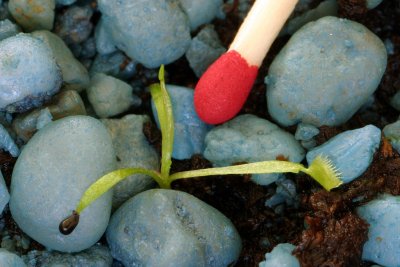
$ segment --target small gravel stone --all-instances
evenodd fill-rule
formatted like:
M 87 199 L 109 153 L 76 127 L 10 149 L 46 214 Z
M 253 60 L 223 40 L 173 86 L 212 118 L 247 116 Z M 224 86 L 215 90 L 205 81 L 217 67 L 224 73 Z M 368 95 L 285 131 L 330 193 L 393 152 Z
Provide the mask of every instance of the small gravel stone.
M 189 194 L 179 191 L 160 189 L 152 189 L 139 194 L 122 205 L 112 216 L 106 235 L 113 257 L 121 262 L 126 266 L 165 266 L 184 267 L 189 266 L 194 267 L 207 266 L 212 267 L 232 265 L 239 256 L 241 248 L 241 240 L 232 223 L 221 213 L 212 207 Z
M 65 253 L 61 253 L 53 251 L 42 251 L 33 250 L 27 253 L 29 254 L 23 256 L 24 261 L 27 262 L 30 267 L 111 267 L 113 259 L 110 251 L 107 246 L 95 245 L 90 248 L 79 253 L 69 254 Z
M 301 141 L 306 141 L 310 140 L 314 137 L 319 134 L 319 129 L 316 127 L 312 125 L 304 123 L 299 123 L 297 126 L 297 128 L 295 134 L 295 139 Z
M 213 163 L 215 167 L 229 166 L 235 163 L 252 162 L 281 159 L 286 159 L 292 162 L 299 162 L 303 160 L 305 154 L 304 150 L 291 134 L 284 131 L 274 124 L 264 119 L 259 118 L 253 115 L 248 114 L 237 117 L 230 121 L 212 129 L 207 135 L 205 139 L 206 147 L 204 151 L 204 157 Z M 275 181 L 283 175 L 279 174 L 258 174 L 253 176 L 252 180 L 259 184 L 267 185 Z
M 59 232 L 59 223 L 71 214 L 83 193 L 90 185 L 103 175 L 115 169 L 115 156 L 111 139 L 104 125 L 96 119 L 86 116 L 71 116 L 53 122 L 37 132 L 24 148 L 15 165 L 13 172 L 10 193 L 10 210 L 14 220 L 23 231 L 37 241 L 50 249 L 66 252 L 77 252 L 89 247 L 99 240 L 107 226 L 111 209 L 112 191 L 107 192 L 81 213 L 79 224 L 70 235 L 64 235 Z
M 394 95 L 390 101 L 391 106 L 397 110 L 400 111 L 400 91 L 398 92 Z
M 211 128 L 211 127 L 200 120 L 195 111 L 193 103 L 194 93 L 193 89 L 172 85 L 167 85 L 167 90 L 170 96 L 172 106 L 174 121 L 174 141 L 172 157 L 179 160 L 191 158 L 195 154 L 202 154 L 204 150 L 204 140 L 206 135 Z M 152 101 L 152 109 L 154 117 L 159 128 L 160 128 L 156 109 Z
M 98 54 L 95 58 L 90 68 L 91 75 L 94 75 L 96 73 L 102 73 L 116 77 L 123 80 L 127 80 L 133 77 L 136 72 L 136 68 L 137 62 L 133 61 L 126 57 L 123 53 L 118 51 L 110 54 L 104 55 Z M 123 68 L 120 66 L 124 66 Z
M 4 126 L 0 124 L 0 148 L 5 150 L 9 152 L 13 157 L 18 157 L 20 152 L 18 146 L 17 146 Z
M 366 102 L 376 89 L 386 68 L 387 56 L 385 46 L 381 40 L 361 24 L 349 20 L 332 17 L 325 17 L 315 22 L 309 23 L 296 32 L 276 57 L 270 67 L 268 77 L 266 77 L 267 89 L 267 102 L 269 113 L 276 121 L 285 126 L 293 125 L 302 122 L 317 126 L 326 125 L 330 126 L 339 125 L 345 122 Z
M 32 33 L 32 35 L 47 44 L 52 51 L 56 61 L 61 70 L 62 74 L 63 80 L 67 89 L 74 89 L 79 90 L 87 87 L 90 83 L 88 72 L 84 66 L 77 60 L 75 58 L 72 53 L 60 37 L 48 31 L 36 31 Z
M 4 249 L 0 249 L 0 266 L 9 267 L 27 267 L 23 260 L 19 256 Z
M 8 6 L 10 12 L 19 25 L 23 27 L 26 31 L 40 30 L 44 29 L 47 30 L 51 30 L 53 27 L 54 18 L 55 14 L 55 0 L 10 0 Z
M 118 1 L 98 0 L 98 7 L 102 14 L 100 26 L 104 27 L 104 31 L 108 33 L 108 38 L 113 41 L 116 47 L 123 51 L 130 57 L 138 61 L 148 68 L 154 68 L 158 67 L 162 64 L 167 64 L 173 62 L 184 54 L 190 45 L 190 32 L 188 19 L 179 6 L 179 2 L 175 0 L 170 1 L 160 0 L 137 0 L 133 3 L 130 1 Z
M 291 244 L 287 243 L 281 243 L 276 246 L 270 253 L 266 253 L 265 256 L 266 260 L 259 263 L 259 267 L 300 267 L 300 264 L 298 260 L 292 253 L 295 248 L 295 246 Z
M 384 136 L 389 140 L 394 149 L 398 151 L 400 154 L 400 120 L 394 123 L 386 125 L 383 129 Z
M 381 138 L 381 133 L 380 129 L 372 125 L 367 125 L 365 127 L 353 130 L 346 131 L 332 138 L 320 146 L 316 147 L 308 152 L 306 156 L 308 164 L 312 162 L 316 156 L 321 155 L 327 157 L 342 174 L 342 181 L 346 183 L 350 182 L 358 177 L 368 168 L 372 161 L 375 152 L 379 146 Z
M 72 6 L 67 8 L 65 12 L 57 17 L 54 30 L 56 34 L 62 38 L 67 45 L 74 45 L 79 44 L 83 42 L 88 39 L 93 29 L 93 25 L 91 21 L 90 21 L 93 14 L 93 10 L 89 6 Z
M 366 0 L 366 4 L 368 9 L 373 9 L 378 6 L 378 5 L 382 3 L 383 0 Z
M 399 237 L 400 229 L 400 224 L 398 223 L 400 219 L 400 197 L 385 194 L 357 209 L 358 214 L 369 223 L 368 240 L 364 245 L 362 256 L 363 260 L 371 261 L 378 264 L 388 267 L 395 267 L 400 266 L 400 260 L 399 253 L 400 241 Z
M 47 99 L 59 90 L 62 82 L 62 77 L 61 72 L 56 63 L 51 50 L 47 47 L 45 43 L 26 34 L 19 34 L 15 36 L 10 37 L 0 42 L 0 109 L 11 113 L 16 112 L 22 112 L 41 105 L 43 101 Z
M 54 120 L 74 115 L 86 115 L 85 107 L 82 100 L 80 96 L 76 91 L 72 90 L 66 90 L 68 91 L 63 91 L 53 97 L 51 103 L 45 105 L 50 111 L 51 115 Z M 32 136 L 37 130 L 38 118 L 40 116 L 42 109 L 36 109 L 28 113 L 18 114 L 12 122 L 12 128 L 15 132 L 20 140 L 26 143 Z
M 192 69 L 198 78 L 206 71 L 206 70 L 220 55 L 227 50 L 223 47 L 213 26 L 208 25 L 199 32 L 196 37 L 192 39 L 190 46 L 185 55 Z
M 201 25 L 211 22 L 211 20 L 215 18 L 221 9 L 223 4 L 223 0 L 179 0 L 182 8 L 188 17 L 190 23 L 190 27 L 192 31 L 196 29 Z
M 148 143 L 146 138 L 143 133 L 143 124 L 146 122 L 150 122 L 150 118 L 145 115 L 128 115 L 120 119 L 104 119 L 102 121 L 107 128 L 111 136 L 116 154 L 117 158 L 117 169 L 137 167 L 158 171 L 160 159 L 154 148 Z M 139 175 L 133 175 L 125 179 L 114 186 L 113 203 L 113 208 L 117 208 L 123 203 L 135 195 L 154 186 L 154 180 L 149 176 L 137 174 Z
M 1 21 L 0 22 L 0 41 L 12 36 L 17 35 L 20 31 L 20 29 L 17 24 L 12 23 L 10 20 L 6 19 Z
M 41 110 L 40 111 L 39 116 L 38 116 L 36 125 L 36 129 L 39 130 L 51 122 L 53 118 L 50 112 L 49 108 L 45 108 Z
M 139 102 L 140 104 L 141 100 L 137 96 L 133 95 L 132 91 L 132 87 L 128 84 L 120 80 L 110 76 L 101 73 L 97 73 L 92 77 L 90 86 L 87 89 L 87 93 L 89 101 L 92 105 L 97 115 L 101 118 L 105 118 L 120 114 L 121 113 L 128 110 L 132 105 Z
M 10 197 L 9 193 L 4 180 L 2 173 L 0 171 L 0 214 L 2 213 L 6 205 L 8 204 Z

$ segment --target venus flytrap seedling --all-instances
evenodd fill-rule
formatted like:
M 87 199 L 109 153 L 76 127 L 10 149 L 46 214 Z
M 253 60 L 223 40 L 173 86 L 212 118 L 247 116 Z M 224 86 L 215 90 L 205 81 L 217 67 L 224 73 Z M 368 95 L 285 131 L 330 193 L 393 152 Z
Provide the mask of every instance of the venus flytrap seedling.
M 144 174 L 153 178 L 161 188 L 169 189 L 172 182 L 176 180 L 183 179 L 206 176 L 238 174 L 294 173 L 304 172 L 312 177 L 328 191 L 342 184 L 341 175 L 332 163 L 325 157 L 317 156 L 308 168 L 304 167 L 302 164 L 285 161 L 274 160 L 224 167 L 195 170 L 179 172 L 170 175 L 171 157 L 173 148 L 174 132 L 174 125 L 172 108 L 169 96 L 165 86 L 164 73 L 164 68 L 162 65 L 159 72 L 159 77 L 160 83 L 151 85 L 150 90 L 152 97 L 156 107 L 162 135 L 162 143 L 161 168 L 160 172 L 139 168 L 128 168 L 115 170 L 103 176 L 90 186 L 84 193 L 76 208 L 71 215 L 60 223 L 59 228 L 60 232 L 64 234 L 70 234 L 78 224 L 79 220 L 79 214 L 94 201 L 110 189 L 116 184 L 126 178 L 134 174 Z

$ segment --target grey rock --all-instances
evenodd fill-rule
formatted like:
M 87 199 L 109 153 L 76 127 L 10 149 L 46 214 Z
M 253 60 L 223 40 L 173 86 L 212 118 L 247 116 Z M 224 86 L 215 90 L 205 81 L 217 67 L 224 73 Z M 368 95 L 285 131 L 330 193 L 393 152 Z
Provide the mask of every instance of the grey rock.
M 107 192 L 81 213 L 79 224 L 70 235 L 64 235 L 59 232 L 59 223 L 71 214 L 85 190 L 94 182 L 103 175 L 115 169 L 115 156 L 111 139 L 104 125 L 96 119 L 86 116 L 71 116 L 53 122 L 46 126 L 36 133 L 24 148 L 14 167 L 10 192 L 10 208 L 13 218 L 21 229 L 31 237 L 48 248 L 64 252 L 76 252 L 86 249 L 99 240 L 107 226 L 111 209 L 112 191 Z
M 55 0 L 10 0 L 8 6 L 10 12 L 14 18 L 24 29 L 28 31 L 39 30 L 45 29 L 46 30 L 50 30 L 53 28 L 53 24 L 55 15 Z
M 20 28 L 15 24 L 10 21 L 11 20 L 6 19 L 0 21 L 0 41 L 17 34 L 20 32 Z
M 189 194 L 179 191 L 159 189 L 153 189 L 139 194 L 122 205 L 112 216 L 106 235 L 113 257 L 121 262 L 126 266 L 165 266 L 184 267 L 189 266 L 193 267 L 208 266 L 229 266 L 237 260 L 241 249 L 241 240 L 236 230 L 231 222 L 217 210 Z
M 24 262 L 19 256 L 4 249 L 0 249 L 0 266 L 9 267 L 26 267 L 26 265 Z

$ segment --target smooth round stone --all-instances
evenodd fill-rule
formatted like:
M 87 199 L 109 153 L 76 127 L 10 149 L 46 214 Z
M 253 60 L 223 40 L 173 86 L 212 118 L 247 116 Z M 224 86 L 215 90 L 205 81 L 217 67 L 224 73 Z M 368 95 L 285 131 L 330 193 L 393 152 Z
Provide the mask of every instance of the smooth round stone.
M 22 27 L 28 31 L 39 30 L 43 29 L 50 30 L 53 28 L 53 25 L 55 13 L 55 0 L 10 0 L 8 6 L 9 10 L 13 17 Z
M 0 170 L 0 213 L 1 215 L 6 205 L 8 204 L 10 197 L 5 181 L 3 176 L 2 174 Z
M 259 263 L 259 267 L 300 267 L 300 264 L 298 260 L 292 253 L 295 248 L 295 246 L 291 244 L 287 243 L 281 243 L 276 246 L 270 253 L 266 253 L 265 256 L 266 260 Z
M 236 230 L 231 222 L 217 210 L 189 194 L 179 191 L 160 189 L 155 189 L 141 193 L 124 203 L 112 216 L 106 235 L 113 257 L 121 262 L 126 266 L 172 266 L 176 267 L 229 266 L 235 262 L 239 256 L 241 248 L 241 240 Z
M 206 124 L 198 117 L 193 104 L 194 93 L 193 89 L 172 85 L 167 85 L 166 87 L 170 97 L 171 101 L 174 120 L 174 140 L 172 157 L 179 160 L 191 158 L 195 154 L 202 154 L 205 146 L 204 141 L 206 135 L 211 128 L 211 126 Z M 152 109 L 154 117 L 159 128 L 160 128 L 158 118 L 157 111 L 152 100 Z
M 134 97 L 131 86 L 123 81 L 107 75 L 101 73 L 97 73 L 92 77 L 90 85 L 87 89 L 87 93 L 89 101 L 92 105 L 97 115 L 101 118 L 105 118 L 120 114 L 121 113 L 128 110 L 131 105 L 137 101 L 138 101 L 138 97 Z
M 189 18 L 190 26 L 191 30 L 195 30 L 197 28 L 201 25 L 209 22 L 216 17 L 223 5 L 223 0 L 180 0 L 181 7 L 188 17 Z
M 400 218 L 400 197 L 385 194 L 357 209 L 357 211 L 361 218 L 367 221 L 369 225 L 368 240 L 364 245 L 362 256 L 363 260 L 371 261 L 386 267 L 395 267 L 400 266 L 400 259 L 399 254 L 400 240 L 399 236 L 400 230 L 400 226 L 399 222 Z
M 387 53 L 383 42 L 376 36 L 361 24 L 349 20 L 332 17 L 325 17 L 314 22 L 309 23 L 296 32 L 276 57 L 270 67 L 268 76 L 266 77 L 267 89 L 267 104 L 270 115 L 280 124 L 286 126 L 292 125 L 302 122 L 317 126 L 326 125 L 330 126 L 339 125 L 345 122 L 365 103 L 374 92 L 379 84 L 386 67 L 387 59 Z
M 107 128 L 111 136 L 117 159 L 117 169 L 128 168 L 144 168 L 150 170 L 159 171 L 160 161 L 158 154 L 152 146 L 148 142 L 143 132 L 143 123 L 150 122 L 150 118 L 146 115 L 127 115 L 120 119 L 103 119 L 102 121 Z M 154 186 L 155 182 L 152 178 L 146 175 L 136 174 L 128 177 L 114 186 L 113 203 L 113 208 L 117 208 L 123 203 L 135 195 Z
M 4 249 L 0 249 L 0 266 L 9 267 L 25 267 L 27 266 L 24 262 L 19 256 Z
M 373 9 L 379 5 L 380 4 L 381 4 L 383 0 L 367 0 L 366 3 L 368 9 Z
M 229 166 L 235 163 L 254 162 L 280 159 L 286 159 L 292 162 L 299 162 L 303 160 L 305 154 L 304 150 L 294 136 L 284 131 L 274 124 L 264 119 L 259 118 L 253 115 L 248 114 L 237 117 L 230 121 L 212 129 L 207 135 L 205 141 L 206 147 L 204 151 L 204 157 L 213 163 L 215 167 Z M 257 184 L 267 185 L 277 180 L 282 175 L 278 174 L 258 174 L 251 177 Z
M 3 20 L 0 20 L 0 41 L 17 34 L 20 32 L 20 28 L 15 24 L 9 20 L 7 19 Z M 1 5 L 1 1 L 0 3 Z
M 56 0 L 56 3 L 59 5 L 66 5 L 64 6 L 70 5 L 76 2 L 76 0 Z
M 346 131 L 332 138 L 323 144 L 309 151 L 306 156 L 308 164 L 312 162 L 316 156 L 321 155 L 327 157 L 339 171 L 342 175 L 342 181 L 346 183 L 350 182 L 360 176 L 368 168 L 372 161 L 375 152 L 379 146 L 381 138 L 381 133 L 380 129 L 372 125 L 367 125 L 365 127 L 353 130 Z
M 44 42 L 25 34 L 18 34 L 18 35 L 8 38 L 0 42 L 0 109 L 10 112 L 22 112 L 34 107 L 40 106 L 44 100 L 50 98 L 50 96 L 58 91 L 62 82 L 62 77 L 61 72 L 53 56 L 52 52 Z
M 77 252 L 89 247 L 99 240 L 107 226 L 111 209 L 112 191 L 107 192 L 81 213 L 79 224 L 70 235 L 64 235 L 59 232 L 59 223 L 71 214 L 86 189 L 101 176 L 115 169 L 115 156 L 111 139 L 104 125 L 96 119 L 86 116 L 70 116 L 48 124 L 34 135 L 23 149 L 15 165 L 12 177 L 10 207 L 13 218 L 21 229 L 31 237 L 48 248 L 64 252 Z
M 123 0 L 119 1 L 99 0 L 98 3 L 99 9 L 102 13 L 102 26 L 107 33 L 104 38 L 111 39 L 118 48 L 123 51 L 130 57 L 138 61 L 148 68 L 154 68 L 158 67 L 162 64 L 167 64 L 173 62 L 184 54 L 190 45 L 190 34 L 189 23 L 186 16 L 179 6 L 178 1 L 154 0 Z M 100 39 L 96 42 L 102 42 Z
M 52 51 L 56 61 L 62 71 L 62 75 L 65 86 L 69 89 L 82 89 L 88 86 L 90 81 L 88 72 L 84 66 L 77 60 L 64 42 L 61 38 L 47 30 L 41 31 L 36 31 L 32 33 L 33 36 L 41 40 L 47 44 Z

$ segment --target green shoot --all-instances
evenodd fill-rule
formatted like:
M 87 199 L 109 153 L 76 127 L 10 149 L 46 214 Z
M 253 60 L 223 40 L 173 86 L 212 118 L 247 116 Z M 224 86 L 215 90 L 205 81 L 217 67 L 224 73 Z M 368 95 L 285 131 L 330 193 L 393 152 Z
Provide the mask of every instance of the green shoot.
M 237 174 L 287 173 L 296 173 L 303 172 L 309 175 L 324 187 L 328 191 L 342 184 L 341 175 L 332 163 L 326 158 L 320 156 L 316 157 L 308 169 L 299 163 L 273 160 L 225 167 L 196 170 L 180 172 L 170 175 L 171 159 L 174 137 L 174 125 L 171 101 L 165 86 L 164 73 L 164 66 L 161 66 L 159 73 L 160 84 L 151 85 L 150 90 L 152 97 L 156 107 L 162 136 L 162 144 L 161 167 L 160 172 L 139 168 L 132 168 L 120 169 L 109 173 L 103 176 L 90 186 L 84 193 L 72 215 L 68 217 L 60 223 L 59 229 L 63 234 L 67 234 L 71 233 L 78 223 L 80 213 L 93 202 L 119 182 L 128 177 L 134 174 L 143 174 L 148 175 L 154 179 L 161 188 L 170 188 L 171 183 L 176 180 L 183 179 L 206 176 Z
M 174 134 L 174 122 L 171 102 L 168 93 L 166 89 L 164 77 L 164 67 L 163 64 L 160 68 L 158 77 L 160 81 L 160 84 L 154 84 L 150 86 L 150 91 L 156 108 L 162 135 L 161 175 L 167 181 L 169 174 L 170 169 L 172 162 L 171 157 L 173 148 Z

